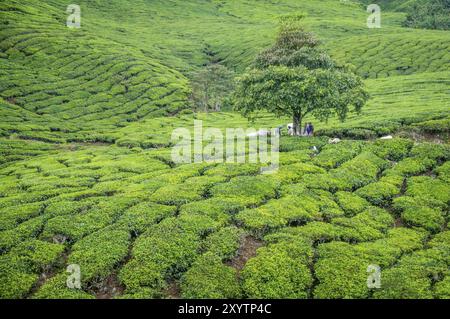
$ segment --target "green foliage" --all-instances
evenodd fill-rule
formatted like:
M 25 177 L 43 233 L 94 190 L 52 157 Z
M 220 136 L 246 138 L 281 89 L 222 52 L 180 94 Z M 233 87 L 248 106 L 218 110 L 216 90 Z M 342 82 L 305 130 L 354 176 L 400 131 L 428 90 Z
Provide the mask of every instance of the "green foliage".
M 382 158 L 394 161 L 399 161 L 408 156 L 410 151 L 413 146 L 413 142 L 411 140 L 399 138 L 395 138 L 390 140 L 378 140 L 372 144 L 369 148 L 373 153 Z
M 13 228 L 17 226 L 22 222 L 27 220 L 40 214 L 43 206 L 42 203 L 32 203 L 28 204 L 6 208 L 0 211 L 0 230 L 4 230 Z
M 328 169 L 335 168 L 347 161 L 350 160 L 360 153 L 362 144 L 356 141 L 344 141 L 338 144 L 330 144 L 323 147 L 318 155 L 314 157 L 313 161 L 315 164 Z
M 235 73 L 220 64 L 213 63 L 192 75 L 192 93 L 191 98 L 194 108 L 200 110 L 207 112 L 210 111 L 220 111 L 226 99 L 230 94 L 234 85 L 233 78 Z
M 54 265 L 64 249 L 63 245 L 54 244 L 33 239 L 25 241 L 17 245 L 7 254 L 1 256 L 0 271 L 0 277 L 1 281 L 0 290 L 0 298 L 5 299 L 11 299 L 22 298 L 26 296 L 37 281 L 40 273 L 48 270 Z
M 404 20 L 404 25 L 408 27 L 420 28 L 435 29 L 450 30 L 450 3 L 445 0 L 441 0 L 419 1 L 416 0 L 410 7 L 405 22 Z
M 418 177 L 413 177 L 408 181 L 406 194 L 411 196 L 418 197 L 423 197 L 440 201 L 446 205 L 450 200 L 450 194 L 448 191 L 448 184 L 440 180 L 436 179 L 426 176 L 420 176 Z
M 152 225 L 157 223 L 165 218 L 169 217 L 174 215 L 176 211 L 176 207 L 172 206 L 167 206 L 154 203 L 150 202 L 142 202 L 130 208 L 123 213 L 120 217 L 117 223 L 124 226 L 136 235 L 143 233 L 148 227 Z
M 319 208 L 314 199 L 306 196 L 298 197 L 289 196 L 279 199 L 271 200 L 266 204 L 254 209 L 245 210 L 237 214 L 236 218 L 239 222 L 243 223 L 245 227 L 249 228 L 259 236 L 272 229 L 282 227 L 287 225 L 290 223 L 304 223 L 320 217 Z
M 347 215 L 352 216 L 361 212 L 368 206 L 368 202 L 363 198 L 353 193 L 347 192 L 338 192 L 334 195 L 336 195 L 337 201 L 341 208 L 345 211 Z
M 130 237 L 128 232 L 119 230 L 107 229 L 96 232 L 76 242 L 72 247 L 72 252 L 68 258 L 68 264 L 77 264 L 80 266 L 81 274 L 82 283 L 89 283 L 96 280 L 101 280 L 110 274 L 113 268 L 127 255 Z
M 442 299 L 449 299 L 450 297 L 450 277 L 447 275 L 443 280 L 435 284 L 435 292 L 434 294 L 435 298 Z
M 438 210 L 426 207 L 414 207 L 405 210 L 401 215 L 403 220 L 408 224 L 414 226 L 423 227 L 428 230 L 434 232 L 441 230 L 445 222 L 445 220 L 440 210 Z
M 61 0 L 20 2 L 9 0 L 0 1 L 0 119 L 0 298 L 95 298 L 116 275 L 126 290 L 114 298 L 173 298 L 172 284 L 182 283 L 182 294 L 191 297 L 322 298 L 448 298 L 449 235 L 448 224 L 450 170 L 448 141 L 449 131 L 448 92 L 450 39 L 449 32 L 403 28 L 401 24 L 412 1 L 381 1 L 384 28 L 376 30 L 361 27 L 367 18 L 364 6 L 351 2 L 303 0 L 255 1 L 136 1 L 131 8 L 127 1 L 82 1 L 82 28 L 74 31 L 64 27 L 67 3 Z M 329 119 L 326 123 L 315 123 L 316 137 L 280 136 L 280 168 L 276 174 L 261 175 L 260 164 L 176 164 L 171 160 L 172 133 L 177 127 L 191 129 L 193 120 L 203 120 L 203 128 L 275 128 L 291 122 L 295 111 L 310 112 L 301 120 Z M 267 107 L 284 116 L 262 112 L 253 122 L 234 112 L 192 113 L 189 97 L 196 84 L 193 75 L 212 63 L 233 70 L 244 79 L 255 81 L 251 91 L 240 92 L 242 100 L 252 107 Z M 67 288 L 65 268 L 70 261 L 81 264 L 83 290 Z M 371 291 L 366 288 L 368 263 L 382 266 L 382 289 Z M 264 238 L 263 246 L 254 258 L 249 233 Z M 364 103 L 361 88 L 365 85 L 371 97 L 359 114 L 346 113 Z M 269 47 L 276 33 L 275 21 L 281 21 L 280 33 L 273 47 Z M 250 104 L 251 92 L 259 94 L 259 104 Z M 215 93 L 209 104 L 214 108 L 222 93 Z M 222 108 L 231 107 L 233 100 L 220 101 Z M 328 144 L 333 137 L 343 138 L 339 144 Z M 393 140 L 376 139 L 387 134 L 395 135 Z M 241 272 L 239 266 L 249 257 Z M 391 203 L 385 210 L 378 206 Z M 342 91 L 356 85 L 356 90 Z
M 243 235 L 244 234 L 242 230 L 238 228 L 233 226 L 228 226 L 230 227 L 225 227 L 209 235 L 205 240 L 204 244 L 204 248 L 207 252 L 219 257 L 223 260 L 229 260 L 235 256 L 240 245 L 240 242 Z
M 308 290 L 312 284 L 312 278 L 311 273 L 307 265 L 312 255 L 311 247 L 305 242 L 300 241 L 298 242 L 283 242 L 258 249 L 257 257 L 248 260 L 242 272 L 243 284 L 243 289 L 246 296 L 250 298 L 276 298 L 303 299 L 308 297 Z
M 382 289 L 373 293 L 375 298 L 392 299 L 429 299 L 433 298 L 431 287 L 432 283 L 431 277 L 439 277 L 448 270 L 448 266 L 443 258 L 442 253 L 434 249 L 429 249 L 416 252 L 401 259 L 398 265 L 383 272 L 383 280 Z
M 211 189 L 211 195 L 226 198 L 242 198 L 249 204 L 256 204 L 266 199 L 275 197 L 276 193 L 277 183 L 268 177 L 264 176 L 240 176 L 231 179 L 229 182 L 215 185 Z
M 399 188 L 389 183 L 383 182 L 376 182 L 359 189 L 355 192 L 357 196 L 363 197 L 371 203 L 378 206 L 387 206 L 391 201 L 393 197 L 399 193 Z
M 234 95 L 235 103 L 235 109 L 240 111 L 247 116 L 261 109 L 265 109 L 277 115 L 292 116 L 295 136 L 301 134 L 302 119 L 309 114 L 322 121 L 328 120 L 332 115 L 336 115 L 341 121 L 345 120 L 352 106 L 358 114 L 369 97 L 360 78 L 345 68 L 336 67 L 331 58 L 322 50 L 317 48 L 319 43 L 313 33 L 305 32 L 303 28 L 298 21 L 288 21 L 283 19 L 275 45 L 271 48 L 261 53 L 256 59 L 254 64 L 255 68 L 249 71 L 238 79 L 237 89 Z
M 187 272 L 183 275 L 182 280 L 181 289 L 183 298 L 206 299 L 235 299 L 241 297 L 240 287 L 237 278 L 237 273 L 235 269 L 229 266 L 222 264 L 221 258 L 211 253 L 206 253 L 198 258 Z
M 67 279 L 70 274 L 68 273 L 59 273 L 53 277 L 48 279 L 40 289 L 34 294 L 32 296 L 33 299 L 94 299 L 94 296 L 81 290 L 77 289 L 72 289 L 67 287 Z
M 388 233 L 387 238 L 373 242 L 354 245 L 338 242 L 327 243 L 319 245 L 318 250 L 319 259 L 316 264 L 316 275 L 319 281 L 314 291 L 314 298 L 367 298 L 369 295 L 369 289 L 367 286 L 367 280 L 368 276 L 367 269 L 369 265 L 377 265 L 384 267 L 391 265 L 402 253 L 409 252 L 422 246 L 423 236 L 419 233 L 406 229 L 394 229 Z M 385 272 L 382 268 L 382 285 L 384 285 L 384 276 Z

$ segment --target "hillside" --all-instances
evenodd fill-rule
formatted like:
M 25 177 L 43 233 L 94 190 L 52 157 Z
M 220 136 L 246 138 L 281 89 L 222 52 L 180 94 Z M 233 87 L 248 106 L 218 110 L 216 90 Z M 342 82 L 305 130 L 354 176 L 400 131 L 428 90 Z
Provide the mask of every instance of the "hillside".
M 141 0 L 81 1 L 81 29 L 66 28 L 66 0 L 4 0 L 0 7 L 0 298 L 414 298 L 450 298 L 449 254 L 450 250 L 449 211 L 450 31 L 403 28 L 408 1 L 383 1 L 382 6 L 382 29 L 368 29 L 364 1 L 314 0 Z M 308 139 L 281 137 L 279 172 L 273 175 L 260 175 L 260 164 L 223 164 L 209 163 L 178 165 L 171 160 L 171 131 L 182 126 L 192 130 L 194 119 L 203 120 L 204 127 L 277 127 L 291 120 L 264 113 L 254 124 L 235 112 L 193 113 L 188 104 L 191 74 L 211 61 L 220 63 L 240 74 L 249 66 L 258 52 L 273 43 L 279 15 L 306 12 L 305 27 L 317 34 L 332 57 L 342 63 L 351 63 L 364 81 L 371 98 L 360 115 L 350 114 L 346 122 L 315 123 L 318 136 Z M 383 270 L 383 287 L 377 291 L 367 288 L 367 265 L 378 264 Z M 66 267 L 71 264 L 81 265 L 82 290 L 66 288 Z M 345 139 L 339 144 L 327 144 L 330 136 Z M 391 133 L 396 137 L 384 142 L 377 138 Z

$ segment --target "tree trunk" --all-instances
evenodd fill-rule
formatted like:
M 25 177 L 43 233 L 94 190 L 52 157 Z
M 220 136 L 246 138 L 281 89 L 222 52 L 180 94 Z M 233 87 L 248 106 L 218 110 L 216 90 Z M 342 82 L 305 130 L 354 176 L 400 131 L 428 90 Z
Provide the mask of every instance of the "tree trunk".
M 300 136 L 302 132 L 301 131 L 302 120 L 301 115 L 297 114 L 294 114 L 293 117 L 293 132 L 294 136 Z

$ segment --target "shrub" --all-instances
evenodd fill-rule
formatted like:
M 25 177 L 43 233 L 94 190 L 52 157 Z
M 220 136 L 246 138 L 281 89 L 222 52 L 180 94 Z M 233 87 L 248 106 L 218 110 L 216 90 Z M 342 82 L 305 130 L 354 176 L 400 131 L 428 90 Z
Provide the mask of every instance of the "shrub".
M 142 233 L 150 226 L 159 222 L 165 218 L 175 215 L 176 211 L 176 207 L 163 205 L 158 204 L 150 202 L 143 202 L 128 209 L 122 214 L 117 223 L 124 226 L 136 235 Z
M 241 163 L 243 164 L 225 163 L 227 164 L 220 164 L 214 167 L 208 169 L 203 173 L 208 176 L 221 176 L 229 178 L 238 176 L 247 175 L 257 175 L 260 171 L 260 166 L 256 164 Z
M 410 209 L 417 209 L 423 207 L 428 207 L 436 209 L 441 210 L 445 209 L 445 204 L 437 200 L 430 198 L 422 197 L 402 196 L 394 199 L 393 202 L 393 207 L 396 212 L 400 213 L 405 210 Z
M 219 196 L 223 198 L 238 197 L 245 198 L 250 203 L 259 203 L 266 199 L 275 197 L 278 184 L 266 176 L 242 176 L 233 178 L 227 183 L 218 184 L 212 187 L 211 192 L 212 196 Z
M 378 140 L 368 147 L 368 150 L 380 157 L 386 159 L 393 161 L 399 161 L 404 158 L 407 157 L 413 145 L 413 141 L 406 139 L 399 138 L 395 138 L 391 140 Z
M 351 159 L 360 153 L 362 145 L 362 143 L 358 141 L 343 141 L 338 144 L 329 144 L 323 147 L 321 151 L 318 155 L 314 157 L 313 162 L 317 165 L 328 169 L 335 168 L 339 166 L 345 162 Z
M 152 200 L 162 204 L 173 205 L 179 206 L 190 202 L 197 201 L 202 199 L 206 190 L 214 184 L 220 182 L 224 180 L 224 178 L 217 176 L 210 177 L 208 176 L 204 176 L 200 177 L 194 177 L 185 181 L 184 183 L 176 185 L 168 185 L 161 188 L 156 191 L 150 198 Z
M 72 247 L 72 252 L 69 256 L 68 261 L 69 264 L 77 264 L 80 266 L 81 274 L 82 283 L 89 283 L 95 280 L 101 280 L 108 276 L 116 265 L 127 255 L 130 237 L 127 231 L 109 229 L 105 229 L 94 233 L 76 242 Z
M 43 207 L 43 203 L 34 203 L 22 205 L 6 208 L 0 210 L 0 231 L 2 230 L 11 229 L 15 227 L 22 222 L 27 220 L 40 214 Z
M 383 176 L 383 177 L 379 179 L 379 183 L 380 182 L 388 183 L 395 186 L 399 189 L 402 189 L 404 185 L 405 181 L 405 179 L 403 176 L 394 174 L 388 174 L 387 176 Z
M 50 243 L 34 239 L 22 242 L 10 250 L 9 254 L 14 257 L 15 262 L 22 267 L 28 271 L 33 272 L 41 272 L 48 269 L 56 262 L 58 258 L 64 250 L 64 245 Z
M 25 297 L 38 279 L 38 275 L 28 273 L 25 271 L 17 269 L 14 262 L 11 262 L 6 256 L 0 256 L 0 299 L 16 299 Z
M 427 158 L 436 161 L 441 161 L 450 159 L 450 148 L 447 144 L 425 143 L 421 143 L 414 146 L 411 151 L 410 156 L 420 158 Z
M 148 298 L 157 298 L 162 296 L 161 290 L 166 287 L 164 268 L 159 266 L 157 263 L 150 261 L 140 261 L 136 259 L 132 259 L 120 269 L 119 279 L 126 287 L 124 295 L 130 297 L 142 296 L 142 292 Z
M 386 168 L 387 162 L 384 160 L 371 153 L 364 152 L 339 167 L 339 168 L 329 171 L 333 178 L 338 179 L 340 183 L 346 187 L 340 190 L 349 190 L 359 188 L 376 181 L 377 176 L 380 171 Z
M 203 215 L 208 216 L 217 221 L 224 222 L 224 223 L 229 220 L 230 216 L 236 213 L 241 210 L 245 207 L 245 202 L 243 203 L 237 198 L 232 198 L 215 197 L 204 200 L 190 203 L 181 206 L 180 211 L 181 214 L 199 214 Z
M 409 229 L 391 229 L 386 237 L 373 242 L 367 242 L 351 245 L 347 243 L 339 242 L 328 243 L 319 245 L 317 249 L 318 260 L 315 265 L 316 275 L 319 282 L 314 291 L 314 298 L 368 298 L 370 293 L 367 285 L 367 277 L 368 279 L 367 267 L 373 264 L 378 265 L 384 268 L 393 264 L 402 254 L 410 252 L 423 246 L 422 242 L 424 238 L 423 234 Z M 382 286 L 384 282 L 383 279 L 384 270 L 382 270 Z
M 299 150 L 287 152 L 280 152 L 279 155 L 279 160 L 280 166 L 303 162 L 309 162 L 311 159 L 311 154 L 310 156 L 311 151 L 306 149 L 304 150 Z
M 164 287 L 164 279 L 171 276 L 177 277 L 188 269 L 197 256 L 200 245 L 200 238 L 198 234 L 198 226 L 189 221 L 180 222 L 177 218 L 170 218 L 164 219 L 161 223 L 152 226 L 135 241 L 131 254 L 132 258 L 121 270 L 119 276 L 121 280 L 126 286 L 128 290 L 132 291 L 145 287 L 153 289 L 156 293 Z
M 444 261 L 442 256 L 438 251 L 431 249 L 416 252 L 410 255 L 403 256 L 397 266 L 383 272 L 382 279 L 382 288 L 374 293 L 374 298 L 393 299 L 429 299 L 433 298 L 431 286 L 432 284 L 431 277 L 438 277 L 448 270 L 448 266 Z
M 296 299 L 308 297 L 308 291 L 312 284 L 312 277 L 306 261 L 311 258 L 312 254 L 311 248 L 308 244 L 300 242 L 293 244 L 283 243 L 285 242 L 258 249 L 257 256 L 248 260 L 242 272 L 243 288 L 245 295 L 249 298 L 288 298 Z
M 321 299 L 354 299 L 367 298 L 369 291 L 367 285 L 367 268 L 369 264 L 367 262 L 364 258 L 354 256 L 347 254 L 344 256 L 335 256 L 335 257 L 319 259 L 315 265 L 315 273 L 319 282 L 313 291 L 314 298 Z
M 282 136 L 280 140 L 280 152 L 288 152 L 298 150 L 305 150 L 309 149 L 315 145 L 319 150 L 323 146 L 327 144 L 328 137 L 326 137 L 301 138 L 297 137 L 286 136 Z
M 432 232 L 437 232 L 442 229 L 445 222 L 445 220 L 440 210 L 438 210 L 426 207 L 416 207 L 410 208 L 405 210 L 402 214 L 402 218 L 408 225 L 422 227 Z
M 352 190 L 352 185 L 345 182 L 329 173 L 324 174 L 305 174 L 302 178 L 302 183 L 308 186 L 308 188 L 315 189 L 319 189 L 326 190 L 331 192 L 335 192 L 339 190 L 347 190 L 345 189 Z
M 181 284 L 182 298 L 206 299 L 221 299 L 240 298 L 241 294 L 240 287 L 237 278 L 237 271 L 233 268 L 222 264 L 221 258 L 211 253 L 206 253 L 198 258 L 193 264 L 187 272 L 183 275 Z
M 399 188 L 391 184 L 384 182 L 376 182 L 359 189 L 355 192 L 355 194 L 364 198 L 373 204 L 379 206 L 385 206 L 389 204 L 393 197 L 399 193 Z
M 281 185 L 299 182 L 304 175 L 308 174 L 325 173 L 325 170 L 316 166 L 308 164 L 300 163 L 296 163 L 294 164 L 286 165 L 282 165 L 276 173 L 270 175 L 270 178 L 274 179 L 274 181 Z
M 94 299 L 94 296 L 81 290 L 77 289 L 72 289 L 67 287 L 67 279 L 70 273 L 60 273 L 46 281 L 32 297 L 34 299 Z
M 423 197 L 433 199 L 440 201 L 446 205 L 450 200 L 450 192 L 448 192 L 448 184 L 443 181 L 426 176 L 419 176 L 417 177 L 413 177 L 408 180 L 407 186 L 407 190 L 406 194 L 415 197 Z
M 20 224 L 20 225 L 13 229 L 2 231 L 0 233 L 0 251 L 4 252 L 23 241 L 29 239 L 36 237 L 41 230 L 45 222 L 44 216 L 38 216 Z
M 229 260 L 235 256 L 240 246 L 241 237 L 243 236 L 244 232 L 240 229 L 233 226 L 228 226 L 230 227 L 225 227 L 209 235 L 205 240 L 203 244 L 204 250 L 213 254 L 219 257 L 223 260 Z
M 438 299 L 450 299 L 450 276 L 448 275 L 441 281 L 436 283 L 434 289 L 434 297 Z
M 337 201 L 340 206 L 345 212 L 348 216 L 353 216 L 361 212 L 367 207 L 369 206 L 369 203 L 363 198 L 353 193 L 347 192 L 338 192 L 334 195 L 336 195 Z
M 261 236 L 270 229 L 282 227 L 292 222 L 299 223 L 304 223 L 320 216 L 319 207 L 313 198 L 304 195 L 301 197 L 296 197 L 290 196 L 279 199 L 270 200 L 267 204 L 254 209 L 244 210 L 236 215 L 236 219 L 255 232 L 257 236 Z
M 412 126 L 424 132 L 434 134 L 438 134 L 442 133 L 447 134 L 449 133 L 450 121 L 450 119 L 446 118 L 448 119 L 433 120 L 425 121 L 426 122 L 414 123 Z
M 408 176 L 417 175 L 424 173 L 431 169 L 436 163 L 435 161 L 429 158 L 416 158 L 412 157 L 410 158 L 406 158 L 396 164 L 393 168 L 386 172 L 388 174 L 396 174 L 404 176 Z
M 441 180 L 445 181 L 446 183 L 450 183 L 450 161 L 448 161 L 443 164 L 443 165 L 439 167 L 435 170 Z

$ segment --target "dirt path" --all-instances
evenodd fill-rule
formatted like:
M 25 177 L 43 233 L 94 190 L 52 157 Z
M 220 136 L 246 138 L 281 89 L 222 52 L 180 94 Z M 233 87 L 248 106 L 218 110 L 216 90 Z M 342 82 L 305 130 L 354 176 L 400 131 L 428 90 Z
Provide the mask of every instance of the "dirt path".
M 243 268 L 248 260 L 256 255 L 257 249 L 263 246 L 263 242 L 251 236 L 247 236 L 242 239 L 241 245 L 236 256 L 230 261 L 226 264 L 236 269 L 239 273 Z

